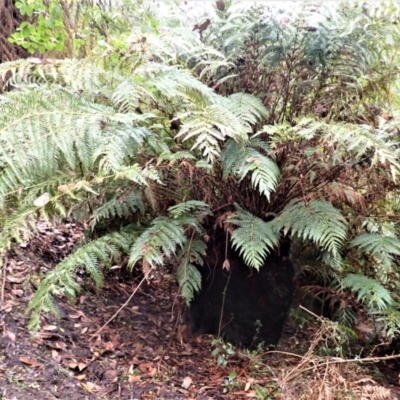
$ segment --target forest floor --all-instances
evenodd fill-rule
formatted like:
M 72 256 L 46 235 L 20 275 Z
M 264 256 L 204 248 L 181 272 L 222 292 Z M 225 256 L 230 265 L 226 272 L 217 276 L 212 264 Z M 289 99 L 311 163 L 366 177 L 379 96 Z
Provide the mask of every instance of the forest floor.
M 182 301 L 177 296 L 176 284 L 167 272 L 156 271 L 147 282 L 116 267 L 108 271 L 105 287 L 97 295 L 86 277 L 80 276 L 85 289 L 74 304 L 58 298 L 61 320 L 43 316 L 41 330 L 32 336 L 27 329 L 28 319 L 25 310 L 42 274 L 68 253 L 83 232 L 82 227 L 73 223 L 65 223 L 54 228 L 43 222 L 36 237 L 8 255 L 2 284 L 0 311 L 0 400 L 65 399 L 71 400 L 96 399 L 171 399 L 219 400 L 252 399 L 312 400 L 317 399 L 400 399 L 399 373 L 400 365 L 395 357 L 379 364 L 363 364 L 338 357 L 324 357 L 314 355 L 315 338 L 326 340 L 326 332 L 313 328 L 298 330 L 287 324 L 279 344 L 273 351 L 263 352 L 241 351 L 205 335 L 195 337 L 191 335 L 182 315 Z

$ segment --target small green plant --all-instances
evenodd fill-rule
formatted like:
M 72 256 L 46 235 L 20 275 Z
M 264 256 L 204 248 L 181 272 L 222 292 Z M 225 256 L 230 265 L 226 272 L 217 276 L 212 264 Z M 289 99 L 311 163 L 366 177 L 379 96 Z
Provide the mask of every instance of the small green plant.
M 271 400 L 271 398 L 268 393 L 266 389 L 267 388 L 262 387 L 258 385 L 257 384 L 254 388 L 256 396 L 257 399 L 262 400 Z
M 65 33 L 63 19 L 63 11 L 59 1 L 53 1 L 47 7 L 42 0 L 20 0 L 15 3 L 21 14 L 27 16 L 32 20 L 33 16 L 36 22 L 32 23 L 26 21 L 22 22 L 20 26 L 14 34 L 8 39 L 11 43 L 19 45 L 27 50 L 32 54 L 38 51 L 42 54 L 52 50 L 62 51 L 64 49 Z
M 214 349 L 211 354 L 212 357 L 216 359 L 217 363 L 217 365 L 225 367 L 227 364 L 228 359 L 232 356 L 236 354 L 236 352 L 232 345 L 230 343 L 226 343 L 220 338 L 216 339 L 214 339 L 211 344 L 214 348 Z
M 229 392 L 235 387 L 239 386 L 240 384 L 237 380 L 237 375 L 236 371 L 232 371 L 227 378 L 224 379 L 223 386 L 223 392 L 224 394 Z

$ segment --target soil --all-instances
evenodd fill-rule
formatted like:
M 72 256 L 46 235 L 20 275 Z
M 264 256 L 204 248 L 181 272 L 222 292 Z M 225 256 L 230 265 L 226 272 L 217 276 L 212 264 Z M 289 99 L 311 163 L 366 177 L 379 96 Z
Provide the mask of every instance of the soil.
M 83 236 L 83 227 L 69 222 L 53 227 L 41 221 L 38 225 L 38 235 L 28 243 L 23 244 L 7 256 L 1 294 L 0 317 L 0 400 L 57 399 L 79 400 L 88 399 L 170 399 L 223 400 L 244 399 L 313 399 L 312 394 L 302 398 L 302 391 L 324 387 L 326 394 L 329 387 L 340 385 L 358 394 L 360 399 L 387 398 L 400 399 L 398 376 L 400 369 L 396 359 L 387 360 L 382 371 L 368 369 L 355 363 L 322 364 L 321 358 L 306 355 L 315 333 L 315 328 L 300 330 L 287 323 L 278 348 L 271 352 L 250 352 L 233 348 L 206 335 L 192 336 L 184 322 L 182 300 L 178 297 L 176 284 L 167 271 L 158 270 L 145 282 L 139 274 L 130 274 L 117 266 L 108 271 L 104 288 L 97 294 L 86 277 L 77 275 L 85 289 L 73 304 L 62 298 L 57 299 L 61 315 L 60 321 L 50 315 L 43 317 L 40 331 L 33 335 L 27 329 L 29 318 L 24 312 L 42 274 L 68 254 L 74 245 Z M 330 399 L 328 394 L 318 398 Z

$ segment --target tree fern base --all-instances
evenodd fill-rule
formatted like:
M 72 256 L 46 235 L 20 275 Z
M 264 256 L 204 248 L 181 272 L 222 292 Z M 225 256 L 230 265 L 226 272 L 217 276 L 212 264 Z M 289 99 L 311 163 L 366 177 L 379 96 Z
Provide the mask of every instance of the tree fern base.
M 205 264 L 199 268 L 203 279 L 203 289 L 194 299 L 189 311 L 191 325 L 193 333 L 198 334 L 207 333 L 224 337 L 224 339 L 236 345 L 248 348 L 253 348 L 262 343 L 267 346 L 274 345 L 278 342 L 286 316 L 291 304 L 293 291 L 293 266 L 288 257 L 275 253 L 269 257 L 259 271 L 246 265 L 234 250 L 230 248 L 225 252 L 225 242 L 209 245 Z

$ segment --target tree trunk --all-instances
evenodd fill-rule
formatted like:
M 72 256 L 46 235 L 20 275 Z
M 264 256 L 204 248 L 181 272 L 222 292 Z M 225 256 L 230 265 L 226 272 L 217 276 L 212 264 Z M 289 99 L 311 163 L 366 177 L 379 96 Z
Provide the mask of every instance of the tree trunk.
M 19 46 L 10 43 L 8 40 L 9 36 L 14 33 L 24 19 L 15 6 L 15 0 L 0 0 L 0 63 L 11 61 L 21 58 L 27 57 L 28 53 L 27 51 Z

